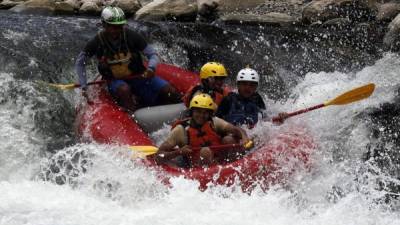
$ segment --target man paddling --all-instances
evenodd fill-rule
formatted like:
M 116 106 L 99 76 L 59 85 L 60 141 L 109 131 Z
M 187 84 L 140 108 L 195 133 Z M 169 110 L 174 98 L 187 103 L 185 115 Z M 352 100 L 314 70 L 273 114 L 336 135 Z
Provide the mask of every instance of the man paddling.
M 219 151 L 213 152 L 211 148 L 218 145 L 225 144 L 233 144 L 239 141 L 248 145 L 252 143 L 244 130 L 229 123 L 223 120 L 213 116 L 216 106 L 212 98 L 207 94 L 198 94 L 192 98 L 189 108 L 191 116 L 187 119 L 178 122 L 171 132 L 168 138 L 160 147 L 155 158 L 158 164 L 168 163 L 181 155 L 189 165 L 191 167 L 207 166 L 216 163 L 221 163 L 225 161 L 233 160 L 239 155 L 244 153 L 243 148 L 235 151 L 228 149 L 224 151 Z M 175 149 L 176 145 L 180 148 Z
M 249 68 L 244 68 L 237 73 L 236 81 L 238 92 L 232 92 L 223 98 L 221 102 L 218 107 L 216 114 L 216 116 L 222 118 L 228 122 L 238 126 L 242 125 L 246 125 L 250 128 L 254 127 L 258 123 L 259 117 L 263 117 L 265 109 L 266 109 L 265 104 L 261 96 L 257 91 L 258 85 L 259 85 L 260 77 L 257 71 L 253 69 Z M 274 122 L 281 125 L 288 116 L 288 113 L 279 113 Z
M 201 83 L 193 87 L 187 92 L 183 98 L 183 101 L 187 108 L 189 106 L 190 100 L 196 95 L 200 93 L 205 93 L 210 95 L 213 99 L 216 104 L 219 105 L 223 97 L 229 93 L 228 89 L 224 86 L 224 82 L 228 75 L 228 74 L 225 68 L 221 63 L 215 62 L 208 62 L 201 67 L 200 72 L 200 77 Z
M 127 22 L 123 11 L 118 7 L 112 7 L 110 6 L 103 9 L 101 14 L 102 30 L 86 44 L 85 48 L 80 53 L 76 61 L 76 71 L 79 76 L 79 82 L 81 86 L 83 95 L 86 99 L 87 82 L 85 65 L 87 60 L 95 55 L 98 60 L 98 70 L 104 80 L 108 80 L 108 89 L 121 105 L 132 113 L 139 107 L 150 106 L 161 104 L 178 103 L 181 97 L 173 87 L 168 83 L 154 74 L 157 65 L 159 61 L 156 51 L 145 41 L 143 37 L 134 31 L 124 27 Z M 144 67 L 141 52 L 148 58 L 148 66 Z

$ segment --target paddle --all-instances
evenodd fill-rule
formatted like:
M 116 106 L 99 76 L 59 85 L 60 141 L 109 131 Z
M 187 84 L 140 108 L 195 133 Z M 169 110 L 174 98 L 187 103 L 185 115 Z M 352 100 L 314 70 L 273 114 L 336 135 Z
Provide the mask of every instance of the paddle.
M 229 149 L 243 147 L 246 149 L 249 149 L 253 147 L 254 145 L 255 144 L 251 141 L 247 142 L 249 143 L 243 144 L 238 143 L 232 144 L 227 144 L 221 145 L 209 146 L 210 149 L 216 151 L 224 150 Z M 140 156 L 146 156 L 154 154 L 158 151 L 158 148 L 154 146 L 130 146 L 129 148 Z M 198 150 L 202 147 L 194 147 L 196 148 L 192 148 L 192 150 Z
M 347 104 L 367 98 L 372 94 L 375 88 L 375 84 L 371 83 L 354 89 L 344 93 L 333 99 L 322 104 L 316 105 L 315 106 L 289 113 L 287 118 L 291 117 L 311 111 L 317 109 L 331 105 L 343 105 Z M 275 117 L 271 120 L 274 122 L 278 122 L 281 120 L 279 117 Z
M 344 93 L 331 100 L 321 104 L 315 106 L 289 113 L 287 118 L 291 117 L 308 112 L 313 110 L 331 105 L 343 105 L 358 101 L 369 97 L 373 92 L 375 88 L 375 84 L 372 83 L 359 87 Z M 143 156 L 151 155 L 157 152 L 158 148 L 154 146 L 130 146 L 130 149 L 139 154 Z M 232 148 L 240 147 L 244 147 L 247 149 L 252 147 L 253 143 L 254 142 L 250 142 L 245 145 L 239 144 L 232 144 L 213 146 L 209 146 L 213 150 L 222 150 Z M 271 120 L 274 122 L 280 122 L 280 117 L 275 117 Z M 201 148 L 193 148 L 196 150 Z
M 70 90 L 75 88 L 82 87 L 80 86 L 82 85 L 73 83 L 69 84 L 59 84 L 49 83 L 43 82 L 52 87 L 54 87 L 63 90 Z M 108 81 L 104 80 L 98 80 L 100 81 L 95 81 L 87 83 L 88 87 L 90 85 L 94 85 L 106 83 Z

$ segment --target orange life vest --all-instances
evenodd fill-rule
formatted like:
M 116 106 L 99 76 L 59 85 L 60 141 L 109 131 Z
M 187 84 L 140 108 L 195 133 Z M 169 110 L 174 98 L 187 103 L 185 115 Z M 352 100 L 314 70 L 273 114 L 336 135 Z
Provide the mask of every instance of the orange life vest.
M 192 99 L 196 92 L 199 92 L 208 94 L 213 98 L 214 102 L 218 105 L 221 103 L 222 99 L 230 93 L 230 88 L 229 88 L 226 86 L 223 87 L 222 93 L 217 91 L 205 91 L 205 88 L 203 87 L 204 86 L 200 84 L 195 86 L 194 86 L 191 88 L 189 90 L 183 97 L 182 99 L 186 107 L 189 107 L 190 103 L 191 98 Z
M 207 122 L 200 127 L 195 127 L 190 125 L 191 118 L 180 120 L 173 125 L 173 128 L 178 125 L 182 125 L 186 132 L 187 142 L 188 145 L 193 148 L 197 148 L 199 149 L 193 149 L 192 153 L 189 157 L 192 166 L 198 165 L 200 161 L 200 150 L 199 148 L 204 147 L 210 146 L 221 145 L 222 143 L 222 139 L 220 135 L 215 131 L 214 125 L 212 120 Z

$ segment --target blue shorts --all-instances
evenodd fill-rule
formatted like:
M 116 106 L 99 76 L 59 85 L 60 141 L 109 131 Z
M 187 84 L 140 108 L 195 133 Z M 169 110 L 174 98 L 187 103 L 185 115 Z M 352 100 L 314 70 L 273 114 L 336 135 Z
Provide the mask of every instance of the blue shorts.
M 138 97 L 141 106 L 144 107 L 149 106 L 153 106 L 159 104 L 158 99 L 159 93 L 161 89 L 168 85 L 168 82 L 156 76 L 152 77 L 154 78 L 148 79 L 144 79 L 120 80 L 113 80 L 108 84 L 108 88 L 111 93 L 115 96 L 117 88 L 121 85 L 126 84 L 130 86 L 132 93 Z

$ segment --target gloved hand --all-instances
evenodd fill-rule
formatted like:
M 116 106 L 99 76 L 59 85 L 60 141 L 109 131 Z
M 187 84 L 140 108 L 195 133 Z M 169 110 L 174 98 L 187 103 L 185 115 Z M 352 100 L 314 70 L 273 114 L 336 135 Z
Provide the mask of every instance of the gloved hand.
M 189 145 L 187 145 L 183 146 L 183 147 L 179 149 L 179 154 L 182 155 L 188 156 L 189 155 L 192 153 L 192 150 Z
M 289 114 L 284 112 L 282 112 L 278 114 L 278 116 L 273 118 L 273 122 L 278 125 L 284 124 L 283 123 L 289 116 Z

